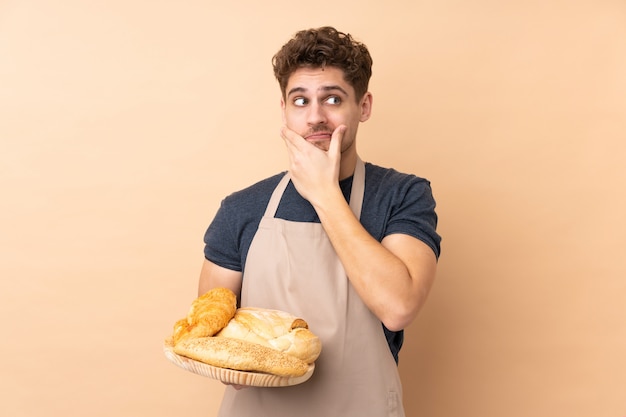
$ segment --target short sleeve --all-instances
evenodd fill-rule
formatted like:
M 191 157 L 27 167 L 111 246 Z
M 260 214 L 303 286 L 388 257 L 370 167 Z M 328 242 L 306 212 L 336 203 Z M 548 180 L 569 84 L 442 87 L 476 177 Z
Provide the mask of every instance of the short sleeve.
M 387 224 L 384 232 L 384 236 L 397 233 L 407 234 L 422 241 L 430 247 L 438 258 L 440 253 L 440 246 L 441 238 L 437 231 L 438 217 L 435 210 L 436 204 L 429 181 L 411 175 L 408 182 L 401 188 L 401 192 L 396 196 L 397 200 L 394 204 Z
M 206 231 L 204 237 L 205 246 L 204 251 L 205 258 L 217 265 L 231 270 L 242 271 L 241 258 L 239 251 L 239 247 L 236 236 L 235 226 L 237 222 L 234 217 L 236 211 L 229 208 L 227 199 L 222 201 L 218 211 Z
M 280 173 L 259 182 L 245 189 L 235 192 L 224 198 L 213 220 L 208 227 L 204 236 L 204 254 L 206 259 L 222 267 L 236 271 L 243 272 L 249 248 L 272 192 L 284 174 Z

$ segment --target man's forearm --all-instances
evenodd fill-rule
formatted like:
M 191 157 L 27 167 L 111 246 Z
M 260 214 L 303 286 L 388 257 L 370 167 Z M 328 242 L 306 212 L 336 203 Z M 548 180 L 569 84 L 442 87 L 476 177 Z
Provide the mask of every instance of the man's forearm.
M 343 196 L 339 194 L 330 196 L 315 207 L 322 224 L 340 259 L 354 288 L 371 311 L 391 330 L 401 330 L 413 320 L 427 295 L 434 273 L 429 264 L 422 273 L 422 268 L 415 264 L 418 260 L 408 259 L 400 248 L 395 254 L 393 246 L 390 250 L 371 236 L 364 228 L 351 211 Z M 406 239 L 412 239 L 406 235 Z

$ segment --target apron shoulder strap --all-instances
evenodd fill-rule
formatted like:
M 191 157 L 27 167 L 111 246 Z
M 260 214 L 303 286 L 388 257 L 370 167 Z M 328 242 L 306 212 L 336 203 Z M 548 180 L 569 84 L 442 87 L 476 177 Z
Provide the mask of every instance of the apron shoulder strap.
M 271 196 L 265 212 L 264 217 L 274 217 L 283 194 L 286 188 L 290 181 L 290 177 L 289 172 L 286 172 L 274 190 Z
M 357 161 L 353 178 L 353 182 L 350 197 L 350 207 L 352 211 L 359 220 L 360 217 L 363 200 L 365 184 L 365 166 L 362 160 L 357 155 Z M 264 213 L 264 217 L 275 217 L 276 212 L 284 192 L 290 181 L 290 175 L 287 171 L 274 190 Z
M 365 185 L 365 166 L 363 161 L 357 155 L 357 160 L 354 173 L 349 205 L 356 218 L 360 219 L 363 201 Z

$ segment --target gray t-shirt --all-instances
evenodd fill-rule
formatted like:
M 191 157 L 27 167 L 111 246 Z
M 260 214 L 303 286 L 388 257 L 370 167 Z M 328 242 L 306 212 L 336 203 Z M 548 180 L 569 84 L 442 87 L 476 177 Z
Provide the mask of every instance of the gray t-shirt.
M 366 230 L 379 242 L 387 235 L 398 233 L 410 235 L 422 241 L 431 247 L 437 257 L 439 257 L 441 237 L 436 233 L 437 219 L 435 204 L 429 181 L 412 175 L 366 163 L 365 191 L 360 221 Z M 245 280 L 245 264 L 249 248 L 273 191 L 284 174 L 284 172 L 268 178 L 240 191 L 235 192 L 224 199 L 214 219 L 209 226 L 204 237 L 205 246 L 204 253 L 208 260 L 225 268 L 242 272 Z M 311 204 L 299 195 L 292 183 L 288 184 L 276 213 L 277 218 L 300 222 L 320 222 L 317 214 Z M 392 353 L 396 361 L 403 341 L 403 332 L 392 332 L 383 327 Z M 348 202 L 352 185 L 352 176 L 339 182 L 344 196 Z

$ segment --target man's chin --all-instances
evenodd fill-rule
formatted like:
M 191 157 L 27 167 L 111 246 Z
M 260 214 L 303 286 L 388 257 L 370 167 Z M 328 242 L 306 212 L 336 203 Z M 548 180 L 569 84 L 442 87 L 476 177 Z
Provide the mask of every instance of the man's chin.
M 330 139 L 321 139 L 315 140 L 307 139 L 307 141 L 311 143 L 320 149 L 324 151 L 328 151 L 330 143 Z

